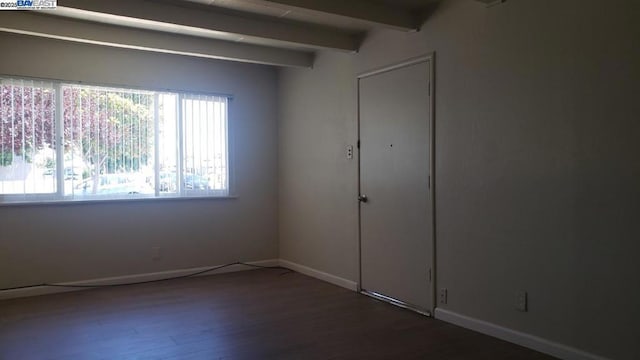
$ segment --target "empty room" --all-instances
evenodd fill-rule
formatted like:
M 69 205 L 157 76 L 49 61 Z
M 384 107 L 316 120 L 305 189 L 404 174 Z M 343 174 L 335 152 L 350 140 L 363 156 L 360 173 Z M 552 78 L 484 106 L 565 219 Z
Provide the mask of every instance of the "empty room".
M 635 0 L 45 0 L 1 1 L 0 21 L 0 360 L 187 359 L 514 359 L 640 360 L 640 2 Z

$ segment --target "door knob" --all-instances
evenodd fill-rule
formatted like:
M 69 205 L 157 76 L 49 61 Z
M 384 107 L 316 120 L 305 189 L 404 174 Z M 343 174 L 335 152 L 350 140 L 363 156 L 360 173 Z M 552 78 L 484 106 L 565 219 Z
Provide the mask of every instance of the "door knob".
M 367 203 L 368 201 L 368 199 L 366 195 L 362 194 L 358 196 L 358 200 L 363 203 Z

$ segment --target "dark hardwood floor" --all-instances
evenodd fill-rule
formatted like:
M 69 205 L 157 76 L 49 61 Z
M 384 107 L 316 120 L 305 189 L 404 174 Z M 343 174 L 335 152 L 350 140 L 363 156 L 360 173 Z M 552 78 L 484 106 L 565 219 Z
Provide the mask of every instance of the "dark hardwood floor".
M 293 272 L 283 274 L 285 270 L 265 269 L 131 286 L 99 289 L 0 301 L 0 360 L 50 359 L 54 360 L 131 359 L 435 359 L 551 359 L 542 354 L 405 310 Z

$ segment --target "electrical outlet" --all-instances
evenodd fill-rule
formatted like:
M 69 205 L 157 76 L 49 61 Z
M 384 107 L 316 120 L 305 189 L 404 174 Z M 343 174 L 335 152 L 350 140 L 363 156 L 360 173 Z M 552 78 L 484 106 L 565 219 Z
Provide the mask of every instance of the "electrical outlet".
M 353 151 L 354 153 L 354 149 L 353 145 L 349 145 L 348 144 L 346 153 L 347 159 L 353 159 L 354 156 Z
M 161 247 L 152 247 L 151 250 L 151 256 L 152 260 L 159 260 L 161 257 Z
M 523 312 L 527 312 L 528 310 L 528 296 L 526 291 L 522 290 L 521 290 L 517 292 L 516 307 L 517 310 Z
M 448 291 L 446 288 L 442 288 L 441 290 L 440 288 L 440 303 L 443 304 L 447 304 L 448 296 Z

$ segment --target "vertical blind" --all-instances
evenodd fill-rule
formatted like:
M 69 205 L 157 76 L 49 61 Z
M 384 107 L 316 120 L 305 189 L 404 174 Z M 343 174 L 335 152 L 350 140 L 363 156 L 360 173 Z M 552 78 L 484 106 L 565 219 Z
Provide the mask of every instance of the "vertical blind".
M 41 178 L 40 174 L 31 170 L 35 167 L 44 168 L 53 166 L 56 162 L 55 141 L 55 112 L 56 92 L 51 83 L 39 81 L 21 80 L 3 80 L 0 84 L 0 194 L 53 193 L 56 188 L 56 177 Z

